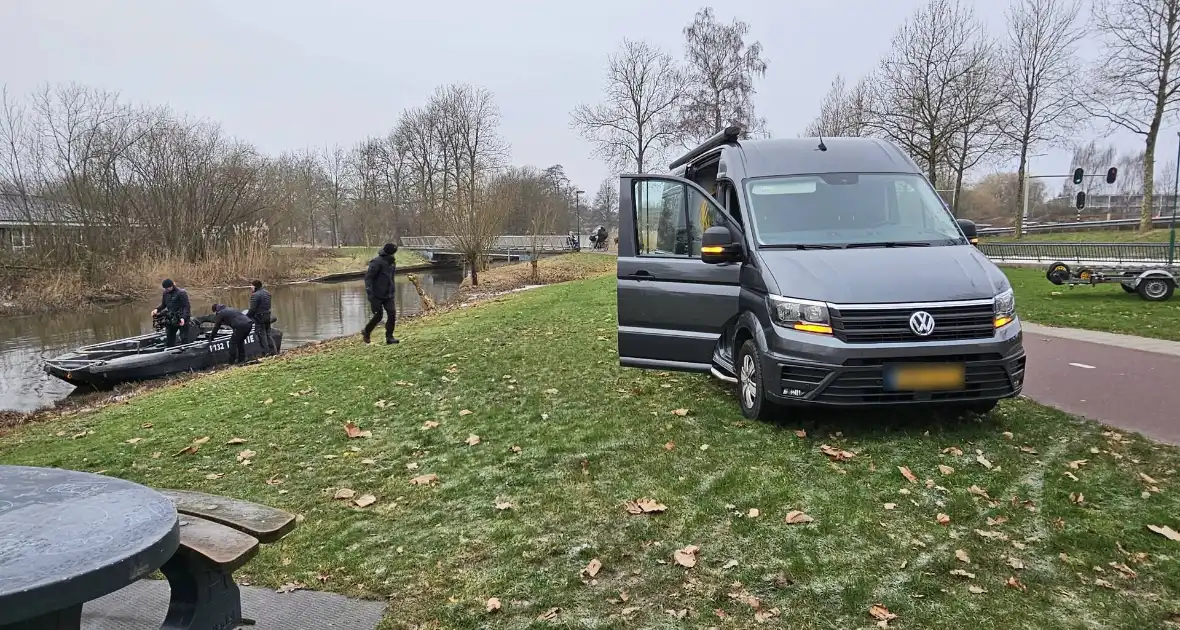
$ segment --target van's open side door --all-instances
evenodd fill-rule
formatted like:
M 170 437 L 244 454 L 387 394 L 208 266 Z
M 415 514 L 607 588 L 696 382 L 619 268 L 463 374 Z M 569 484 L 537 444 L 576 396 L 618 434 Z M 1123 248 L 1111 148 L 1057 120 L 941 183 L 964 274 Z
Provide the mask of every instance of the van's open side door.
M 740 263 L 706 264 L 700 258 L 701 233 L 709 226 L 725 224 L 740 233 L 730 217 L 703 189 L 687 179 L 661 175 L 624 175 L 620 177 L 620 217 L 617 276 L 618 349 L 621 366 L 710 372 L 714 350 L 726 324 L 737 317 Z

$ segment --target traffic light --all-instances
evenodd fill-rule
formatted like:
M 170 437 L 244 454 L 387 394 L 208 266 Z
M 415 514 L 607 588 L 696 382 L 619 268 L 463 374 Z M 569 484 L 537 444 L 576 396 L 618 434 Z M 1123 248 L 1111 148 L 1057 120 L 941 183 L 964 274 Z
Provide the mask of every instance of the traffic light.
M 1076 200 L 1075 207 L 1079 210 L 1084 209 L 1086 204 L 1086 193 L 1083 191 L 1079 191 L 1076 196 Z
M 1110 167 L 1107 172 L 1106 179 L 1106 184 L 1111 184 L 1115 183 L 1117 176 L 1117 167 Z
M 1073 175 L 1073 183 L 1076 185 L 1080 185 L 1084 178 L 1084 172 L 1083 168 L 1079 167 L 1074 170 Z

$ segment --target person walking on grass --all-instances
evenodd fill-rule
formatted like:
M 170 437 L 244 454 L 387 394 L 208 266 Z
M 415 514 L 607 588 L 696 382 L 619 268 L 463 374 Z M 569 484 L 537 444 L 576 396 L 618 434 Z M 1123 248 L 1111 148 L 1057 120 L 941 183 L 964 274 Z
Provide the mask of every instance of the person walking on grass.
M 185 290 L 179 287 L 170 279 L 164 279 L 161 285 L 163 290 L 161 303 L 157 308 L 152 310 L 151 315 L 154 319 L 160 313 L 165 313 L 166 347 L 171 347 L 176 345 L 178 333 L 183 332 L 191 317 L 191 306 L 188 294 Z M 186 337 L 184 341 L 189 341 Z
M 372 313 L 372 317 L 364 327 L 362 335 L 364 343 L 371 344 L 371 335 L 384 316 L 386 317 L 386 344 L 395 344 L 399 342 L 393 335 L 396 321 L 394 276 L 396 271 L 395 256 L 398 248 L 396 244 L 387 243 L 369 263 L 365 278 L 365 289 Z
M 250 299 L 247 314 L 250 319 L 254 321 L 259 344 L 262 352 L 267 355 L 273 355 L 277 354 L 271 333 L 272 311 L 272 298 L 270 293 L 263 287 L 263 283 L 259 280 L 254 280 L 252 284 L 253 288 Z
M 212 341 L 222 326 L 231 327 L 232 333 L 229 344 L 230 363 L 239 364 L 244 363 L 246 358 L 245 341 L 253 328 L 254 322 L 239 310 L 220 304 L 214 304 L 212 310 L 216 315 L 213 321 L 213 327 L 208 336 L 208 340 Z

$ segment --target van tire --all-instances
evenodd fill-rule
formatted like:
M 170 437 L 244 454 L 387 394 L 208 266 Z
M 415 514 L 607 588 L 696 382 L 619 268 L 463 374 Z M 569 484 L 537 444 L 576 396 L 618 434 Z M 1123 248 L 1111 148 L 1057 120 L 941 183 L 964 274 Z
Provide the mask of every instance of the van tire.
M 763 375 L 761 353 L 754 339 L 747 339 L 740 348 L 737 356 L 736 369 L 738 380 L 737 394 L 741 414 L 746 418 L 756 420 L 768 420 L 774 404 L 766 399 Z

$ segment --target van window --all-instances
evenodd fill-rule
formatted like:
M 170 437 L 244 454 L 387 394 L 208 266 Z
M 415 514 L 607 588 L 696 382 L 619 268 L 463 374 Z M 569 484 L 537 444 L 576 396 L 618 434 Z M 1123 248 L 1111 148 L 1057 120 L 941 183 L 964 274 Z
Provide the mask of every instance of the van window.
M 714 207 L 707 196 L 702 195 L 696 188 L 676 182 L 658 180 L 640 181 L 635 182 L 634 197 L 639 256 L 663 256 L 696 257 L 700 254 L 701 233 L 711 225 L 725 225 L 725 219 Z
M 832 174 L 763 178 L 748 181 L 746 187 L 756 240 L 761 245 L 845 245 L 861 243 L 898 242 L 944 245 L 965 244 L 964 240 L 952 216 L 924 178 L 919 175 L 887 173 L 837 173 Z

